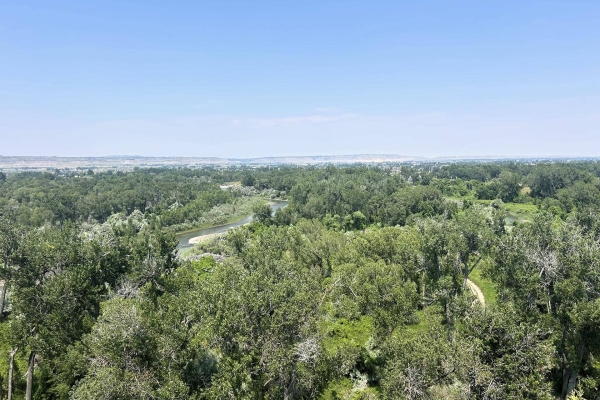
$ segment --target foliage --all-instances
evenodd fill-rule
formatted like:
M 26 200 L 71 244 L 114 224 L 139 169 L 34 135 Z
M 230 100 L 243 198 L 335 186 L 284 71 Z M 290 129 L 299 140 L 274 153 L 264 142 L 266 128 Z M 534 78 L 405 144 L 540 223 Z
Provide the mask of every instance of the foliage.
M 598 398 L 600 383 L 600 194 L 599 163 L 508 163 L 359 166 L 163 169 L 137 170 L 129 173 L 84 171 L 10 174 L 0 178 L 0 276 L 8 290 L 0 330 L 0 366 L 7 371 L 11 350 L 18 349 L 13 367 L 14 396 L 21 398 L 29 384 L 36 399 L 200 399 L 204 398 L 289 399 L 507 399 Z M 254 222 L 197 245 L 191 262 L 177 253 L 174 229 L 222 222 L 240 213 L 254 213 Z M 274 214 L 257 194 L 286 196 L 290 205 Z M 470 279 L 485 293 L 486 305 L 475 302 L 465 283 Z M 505 222 L 506 214 L 525 216 L 511 225 Z M 222 189 L 217 185 L 232 182 L 245 184 Z M 0 385 L 7 387 L 6 373 L 0 373 Z

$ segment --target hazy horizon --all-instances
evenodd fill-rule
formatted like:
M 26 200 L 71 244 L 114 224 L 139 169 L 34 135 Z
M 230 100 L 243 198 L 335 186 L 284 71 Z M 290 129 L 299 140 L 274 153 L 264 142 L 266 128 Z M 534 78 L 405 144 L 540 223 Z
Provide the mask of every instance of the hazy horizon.
M 541 1 L 482 4 L 434 1 L 420 3 L 351 1 L 342 3 L 296 2 L 281 4 L 266 2 L 168 3 L 148 2 L 142 5 L 112 1 L 95 4 L 63 0 L 51 4 L 5 1 L 0 19 L 0 46 L 4 61 L 0 65 L 0 154 L 7 156 L 96 156 L 138 154 L 143 156 L 248 158 L 323 155 L 386 154 L 426 157 L 468 157 L 490 155 L 505 157 L 595 157 L 600 155 L 600 26 L 600 3 L 587 1 L 562 3 Z
M 210 159 L 235 161 L 271 159 L 277 160 L 282 159 L 325 159 L 329 158 L 334 159 L 352 158 L 363 159 L 395 159 L 409 161 L 438 161 L 455 160 L 459 161 L 478 160 L 547 159 L 600 159 L 600 156 L 588 155 L 577 156 L 560 154 L 543 156 L 525 154 L 509 156 L 505 155 L 495 155 L 487 154 L 467 156 L 461 155 L 439 156 L 425 156 L 400 154 L 368 153 L 361 154 L 357 153 L 353 154 L 312 154 L 290 155 L 265 155 L 250 157 L 227 157 L 216 155 L 203 156 L 203 155 L 182 156 L 176 155 L 166 155 L 152 156 L 137 154 L 114 154 L 93 156 L 87 155 L 74 155 L 70 156 L 52 155 L 10 155 L 0 154 L 0 158 L 46 159 L 121 159 L 163 159 L 167 160 L 186 159 L 208 160 Z

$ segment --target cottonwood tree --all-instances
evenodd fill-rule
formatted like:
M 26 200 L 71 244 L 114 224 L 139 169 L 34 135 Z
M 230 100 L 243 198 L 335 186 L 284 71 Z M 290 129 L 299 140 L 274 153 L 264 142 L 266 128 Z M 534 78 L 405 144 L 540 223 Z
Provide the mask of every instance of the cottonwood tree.
M 193 305 L 195 311 L 194 318 L 203 322 L 206 341 L 215 352 L 222 355 L 206 395 L 213 398 L 227 397 L 244 398 L 256 397 L 283 398 L 315 397 L 323 383 L 322 365 L 315 325 L 321 297 L 321 273 L 320 268 L 298 264 L 285 254 L 288 241 L 285 228 L 270 228 L 260 233 L 241 254 L 241 259 L 229 259 L 208 274 L 204 283 L 199 289 L 197 300 Z
M 56 346 L 62 339 L 61 333 L 68 334 L 61 323 L 72 316 L 69 312 L 61 318 L 55 307 L 61 304 L 68 306 L 70 302 L 62 300 L 59 304 L 52 301 L 54 296 L 61 295 L 58 282 L 73 262 L 75 246 L 70 247 L 71 240 L 64 240 L 66 235 L 71 239 L 75 239 L 71 231 L 66 226 L 64 231 L 58 231 L 50 228 L 30 232 L 25 239 L 23 255 L 19 261 L 20 265 L 14 276 L 13 318 L 11 322 L 11 327 L 20 339 L 19 347 L 28 348 L 29 356 L 27 376 L 26 399 L 30 400 L 32 396 L 34 369 L 41 354 L 45 355 L 58 350 Z
M 163 354 L 161 347 L 163 341 L 168 340 L 155 331 L 151 318 L 153 314 L 145 312 L 141 299 L 130 299 L 117 297 L 102 304 L 102 313 L 91 333 L 84 338 L 85 355 L 90 362 L 84 377 L 76 384 L 74 389 L 70 394 L 70 398 L 79 400 L 94 399 L 187 399 L 188 389 L 176 370 L 172 373 L 162 375 L 159 366 L 162 357 L 174 358 L 172 354 Z
M 550 378 L 554 351 L 552 330 L 541 322 L 529 320 L 515 308 L 514 303 L 504 302 L 501 309 L 493 307 L 485 310 L 474 308 L 460 319 L 464 327 L 459 334 L 464 345 L 476 347 L 472 362 L 473 368 L 469 367 L 468 380 L 472 395 L 476 398 L 497 399 L 515 399 L 520 398 L 553 399 Z
M 499 247 L 499 251 L 492 269 L 492 275 L 502 289 L 501 297 L 514 302 L 524 314 L 535 316 L 546 314 L 557 326 L 556 339 L 557 359 L 555 359 L 555 370 L 561 381 L 558 385 L 561 389 L 562 398 L 567 398 L 581 379 L 586 383 L 593 370 L 593 360 L 598 354 L 598 340 L 596 332 L 592 327 L 596 324 L 598 303 L 600 295 L 600 245 L 595 237 L 578 226 L 574 220 L 563 222 L 555 221 L 546 213 L 535 218 L 532 224 L 520 227 L 513 234 L 503 239 Z M 596 393 L 594 388 L 595 382 L 583 386 L 585 393 Z
M 140 287 L 147 284 L 156 292 L 164 273 L 174 267 L 173 242 L 170 235 L 162 233 L 153 235 L 149 226 L 141 224 L 137 229 L 129 220 L 119 234 L 118 227 L 109 225 L 95 226 L 84 231 L 69 223 L 64 223 L 60 229 L 47 227 L 32 231 L 26 237 L 14 275 L 14 296 L 11 327 L 20 340 L 16 345 L 30 352 L 27 385 L 27 397 L 31 396 L 33 389 L 33 371 L 40 371 L 39 384 L 48 387 L 47 391 L 62 399 L 68 395 L 69 388 L 77 377 L 77 373 L 72 373 L 69 349 L 89 331 L 100 311 L 99 304 L 109 290 L 116 290 L 117 283 L 126 275 Z
M 253 207 L 252 211 L 253 213 L 253 218 L 257 221 L 263 224 L 267 225 L 271 224 L 272 220 L 272 214 L 273 212 L 270 205 L 265 203 L 266 204 L 259 204 Z
M 424 331 L 404 331 L 390 338 L 382 347 L 384 363 L 381 373 L 381 386 L 383 398 L 388 399 L 404 399 L 408 400 L 429 399 L 449 399 L 470 398 L 470 391 L 468 379 L 468 373 L 480 363 L 473 354 L 473 345 L 457 339 L 449 341 L 445 332 L 440 325 L 442 321 L 432 316 L 428 321 L 429 328 Z M 458 390 L 458 394 L 452 393 Z
M 375 327 L 380 335 L 388 335 L 399 325 L 416 321 L 415 313 L 419 299 L 416 283 L 408 279 L 401 265 L 390 264 L 380 261 L 354 264 L 347 264 L 337 267 L 331 277 L 336 283 L 336 290 L 331 294 L 343 305 L 353 302 L 357 307 L 359 314 L 373 316 Z M 346 297 L 346 301 L 341 300 L 340 297 Z
M 23 233 L 22 230 L 7 218 L 0 215 L 0 286 L 0 321 L 4 316 L 4 312 L 7 288 L 10 286 L 15 260 Z

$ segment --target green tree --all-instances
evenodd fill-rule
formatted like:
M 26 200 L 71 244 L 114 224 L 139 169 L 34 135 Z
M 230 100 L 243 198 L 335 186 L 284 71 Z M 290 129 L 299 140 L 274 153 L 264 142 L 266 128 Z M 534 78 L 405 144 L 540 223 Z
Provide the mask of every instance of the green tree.
M 244 186 L 254 186 L 255 181 L 254 177 L 250 174 L 246 174 L 242 177 L 241 182 L 241 184 Z
M 521 188 L 520 176 L 513 172 L 505 171 L 500 174 L 499 179 L 500 189 L 497 197 L 501 198 L 505 202 L 511 202 L 519 195 Z
M 249 243 L 241 254 L 241 262 L 229 261 L 217 267 L 209 274 L 201 287 L 194 307 L 197 320 L 204 321 L 206 334 L 205 339 L 222 358 L 212 379 L 212 383 L 205 395 L 211 398 L 233 397 L 240 398 L 268 397 L 273 398 L 292 398 L 315 397 L 324 381 L 321 371 L 323 367 L 321 345 L 315 327 L 320 300 L 321 270 L 298 264 L 284 255 L 289 239 L 285 233 L 288 228 L 269 228 Z
M 18 228 L 15 224 L 5 217 L 0 215 L 0 286 L 0 321 L 4 316 L 5 301 L 7 289 L 10 285 L 13 273 L 13 268 L 23 234 L 22 230 Z
M 597 353 L 597 339 L 590 329 L 597 317 L 593 310 L 597 309 L 600 285 L 596 277 L 596 266 L 600 259 L 600 247 L 595 237 L 584 231 L 571 220 L 567 222 L 557 222 L 549 214 L 542 214 L 535 219 L 532 224 L 520 227 L 515 233 L 503 239 L 499 247 L 499 252 L 492 270 L 492 275 L 502 289 L 501 296 L 516 303 L 524 313 L 534 316 L 544 313 L 557 325 L 556 349 L 558 357 L 555 361 L 555 371 L 561 378 L 557 384 L 564 398 L 568 397 L 580 380 L 586 382 L 594 375 L 593 360 Z M 598 384 L 593 383 L 583 388 L 587 391 Z
M 272 210 L 269 204 L 259 204 L 253 207 L 253 218 L 257 221 L 261 223 L 266 225 L 270 225 L 272 221 Z

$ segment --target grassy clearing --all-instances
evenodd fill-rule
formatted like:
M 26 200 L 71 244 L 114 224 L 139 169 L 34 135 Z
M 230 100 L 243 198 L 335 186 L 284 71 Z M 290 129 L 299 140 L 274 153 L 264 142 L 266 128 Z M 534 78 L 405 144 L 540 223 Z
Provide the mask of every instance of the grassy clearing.
M 323 393 L 319 398 L 321 400 L 336 400 L 347 397 L 351 392 L 354 385 L 352 381 L 348 378 L 345 378 L 330 382 L 327 387 Z
M 531 203 L 516 203 L 508 202 L 506 203 L 501 203 L 501 208 L 511 213 L 518 214 L 533 214 L 537 212 L 538 208 L 535 204 Z M 461 200 L 469 200 L 476 204 L 480 204 L 486 206 L 490 206 L 494 200 L 490 200 L 470 198 L 455 198 Z
M 368 316 L 363 316 L 357 320 L 349 320 L 345 318 L 340 318 L 331 322 L 326 322 L 321 325 L 321 331 L 326 336 L 323 342 L 324 347 L 327 352 L 332 354 L 349 346 L 360 348 L 364 347 L 373 333 L 373 319 Z
M 532 220 L 534 215 L 538 212 L 538 207 L 532 203 L 502 203 L 500 208 L 506 212 L 506 220 L 508 225 L 512 225 L 513 221 L 518 221 L 520 223 L 528 222 Z M 463 201 L 467 200 L 472 202 L 473 204 L 477 204 L 485 206 L 490 206 L 494 200 L 475 199 L 472 194 L 465 196 L 459 196 L 447 197 L 450 199 Z
M 504 203 L 503 208 L 512 213 L 519 214 L 533 214 L 537 212 L 539 208 L 535 204 L 529 203 Z
M 530 203 L 521 204 L 523 203 L 504 203 L 501 208 L 507 212 L 507 220 L 509 224 L 512 224 L 512 221 L 518 221 L 519 223 L 530 222 L 538 211 L 538 207 L 534 204 Z
M 368 316 L 362 316 L 358 319 L 352 320 L 341 318 L 329 321 L 325 321 L 320 324 L 320 331 L 325 337 L 323 341 L 323 346 L 326 353 L 331 357 L 335 357 L 340 354 L 344 354 L 351 349 L 355 352 L 362 353 L 366 359 L 373 361 L 376 355 L 372 353 L 373 323 L 372 317 Z M 345 378 L 330 382 L 319 399 L 324 400 L 359 399 L 364 398 L 369 395 L 377 395 L 377 388 L 368 385 L 365 375 L 364 382 L 359 376 L 355 376 L 356 380 Z
M 429 326 L 428 318 L 427 317 L 424 310 L 418 310 L 416 313 L 417 316 L 419 321 L 417 324 L 408 325 L 402 328 L 414 332 L 425 332 L 428 330 Z

